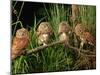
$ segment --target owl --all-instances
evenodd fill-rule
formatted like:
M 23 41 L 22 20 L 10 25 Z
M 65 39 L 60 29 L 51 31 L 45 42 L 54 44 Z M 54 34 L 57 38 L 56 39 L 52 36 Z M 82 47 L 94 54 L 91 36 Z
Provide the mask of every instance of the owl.
M 58 33 L 59 35 L 59 39 L 60 41 L 64 41 L 66 43 L 64 44 L 69 44 L 69 35 L 71 32 L 71 28 L 67 22 L 66 21 L 62 21 L 59 25 Z
M 83 24 L 77 24 L 75 27 L 74 31 L 76 35 L 77 37 L 78 35 L 80 42 L 81 40 L 80 47 L 82 49 L 84 44 L 89 44 L 93 46 L 95 45 L 95 39 L 90 33 L 84 26 L 81 25 Z
M 53 33 L 52 29 L 49 23 L 47 22 L 44 22 L 40 23 L 40 24 L 37 29 L 37 35 L 38 39 L 37 37 L 38 40 L 38 44 L 41 45 L 47 45 L 50 41 L 50 37 Z
M 29 40 L 29 34 L 27 29 L 23 28 L 19 29 L 18 29 L 14 38 L 13 39 L 12 46 L 12 50 L 11 55 L 12 53 L 11 58 L 14 59 L 18 56 L 22 54 L 23 50 L 24 49 L 28 46 Z

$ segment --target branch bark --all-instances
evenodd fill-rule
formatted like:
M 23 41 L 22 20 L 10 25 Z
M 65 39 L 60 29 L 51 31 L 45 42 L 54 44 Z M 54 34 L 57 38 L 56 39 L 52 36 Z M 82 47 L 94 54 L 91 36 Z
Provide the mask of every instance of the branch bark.
M 35 48 L 31 50 L 24 50 L 24 54 L 31 54 L 31 53 L 40 51 L 48 47 L 49 47 L 59 44 L 63 44 L 65 42 L 63 41 L 58 41 L 54 42 L 50 44 L 44 46 L 40 46 Z M 88 55 L 92 55 L 95 56 L 96 54 L 96 52 L 93 52 L 89 50 L 80 49 L 72 46 L 70 45 L 66 46 L 68 47 L 79 52 L 80 50 L 80 52 Z
M 50 44 L 44 46 L 40 46 L 31 50 L 25 52 L 24 54 L 31 54 L 31 53 L 39 51 L 48 47 L 50 47 L 54 45 L 63 43 L 63 41 L 58 41 L 54 42 Z

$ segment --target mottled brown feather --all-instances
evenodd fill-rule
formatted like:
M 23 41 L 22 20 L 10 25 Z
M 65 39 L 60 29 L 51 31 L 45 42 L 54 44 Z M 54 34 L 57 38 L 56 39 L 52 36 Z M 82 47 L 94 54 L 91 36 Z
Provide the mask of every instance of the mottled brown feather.
M 88 43 L 95 46 L 96 42 L 95 38 L 88 32 L 84 32 L 83 35 L 83 37 L 86 41 Z
M 16 32 L 16 36 L 13 38 L 12 47 L 12 59 L 16 58 L 17 56 L 21 55 L 21 54 L 24 48 L 25 49 L 26 48 L 29 42 L 29 38 L 28 31 L 24 28 L 20 28 L 22 29 L 18 29 Z
M 44 22 L 40 23 L 40 24 L 37 29 L 37 34 L 38 36 L 42 34 L 47 34 L 52 35 L 53 32 L 51 27 L 49 23 L 50 22 Z

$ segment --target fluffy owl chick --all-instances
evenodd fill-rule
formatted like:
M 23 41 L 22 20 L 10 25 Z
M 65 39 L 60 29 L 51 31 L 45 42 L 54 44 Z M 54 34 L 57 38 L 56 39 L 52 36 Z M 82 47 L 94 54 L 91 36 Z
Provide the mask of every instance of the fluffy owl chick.
M 12 45 L 12 56 L 11 54 L 12 59 L 14 59 L 18 56 L 22 54 L 24 48 L 26 48 L 29 42 L 29 37 L 28 30 L 24 29 L 26 28 L 20 28 L 22 29 L 18 29 L 16 33 L 16 35 L 13 40 Z
M 69 44 L 69 34 L 71 31 L 71 29 L 69 25 L 66 21 L 64 21 L 60 23 L 59 26 L 58 32 L 59 36 L 59 40 L 66 42 L 65 43 L 65 44 Z
M 84 44 L 87 43 L 93 46 L 95 43 L 95 39 L 94 38 L 88 31 L 85 27 L 80 24 L 77 24 L 74 30 L 74 31 L 77 37 L 78 36 L 79 37 L 81 42 L 80 47 L 82 49 Z
M 47 45 L 49 43 L 50 39 L 49 40 L 50 37 L 53 33 L 52 29 L 49 23 L 47 22 L 44 22 L 40 23 L 40 24 L 37 29 L 38 42 L 38 44 L 39 44 L 42 45 L 40 44 Z

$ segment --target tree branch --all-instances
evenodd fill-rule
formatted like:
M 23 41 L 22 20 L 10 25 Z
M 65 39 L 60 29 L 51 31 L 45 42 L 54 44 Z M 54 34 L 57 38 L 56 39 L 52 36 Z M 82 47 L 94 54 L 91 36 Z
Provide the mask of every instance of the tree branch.
M 63 41 L 58 41 L 54 42 L 44 46 L 40 46 L 35 48 L 31 50 L 24 50 L 24 54 L 31 54 L 31 53 L 40 51 L 48 47 L 55 46 L 53 45 L 59 44 L 63 44 L 65 42 Z M 90 55 L 91 57 L 91 55 L 95 56 L 96 53 L 89 50 L 80 49 L 72 46 L 70 45 L 66 46 L 68 47 L 75 50 L 75 51 L 79 52 L 80 50 L 80 52 L 88 55 L 89 56 Z
M 74 47 L 70 45 L 68 45 L 69 48 L 79 51 L 82 53 L 86 54 L 90 54 L 95 55 L 97 53 L 89 50 L 81 49 Z
M 31 53 L 39 51 L 48 47 L 50 47 L 54 45 L 63 43 L 63 41 L 56 41 L 58 42 L 54 42 L 50 44 L 44 46 L 40 46 L 31 50 L 25 52 L 24 54 L 31 54 Z

